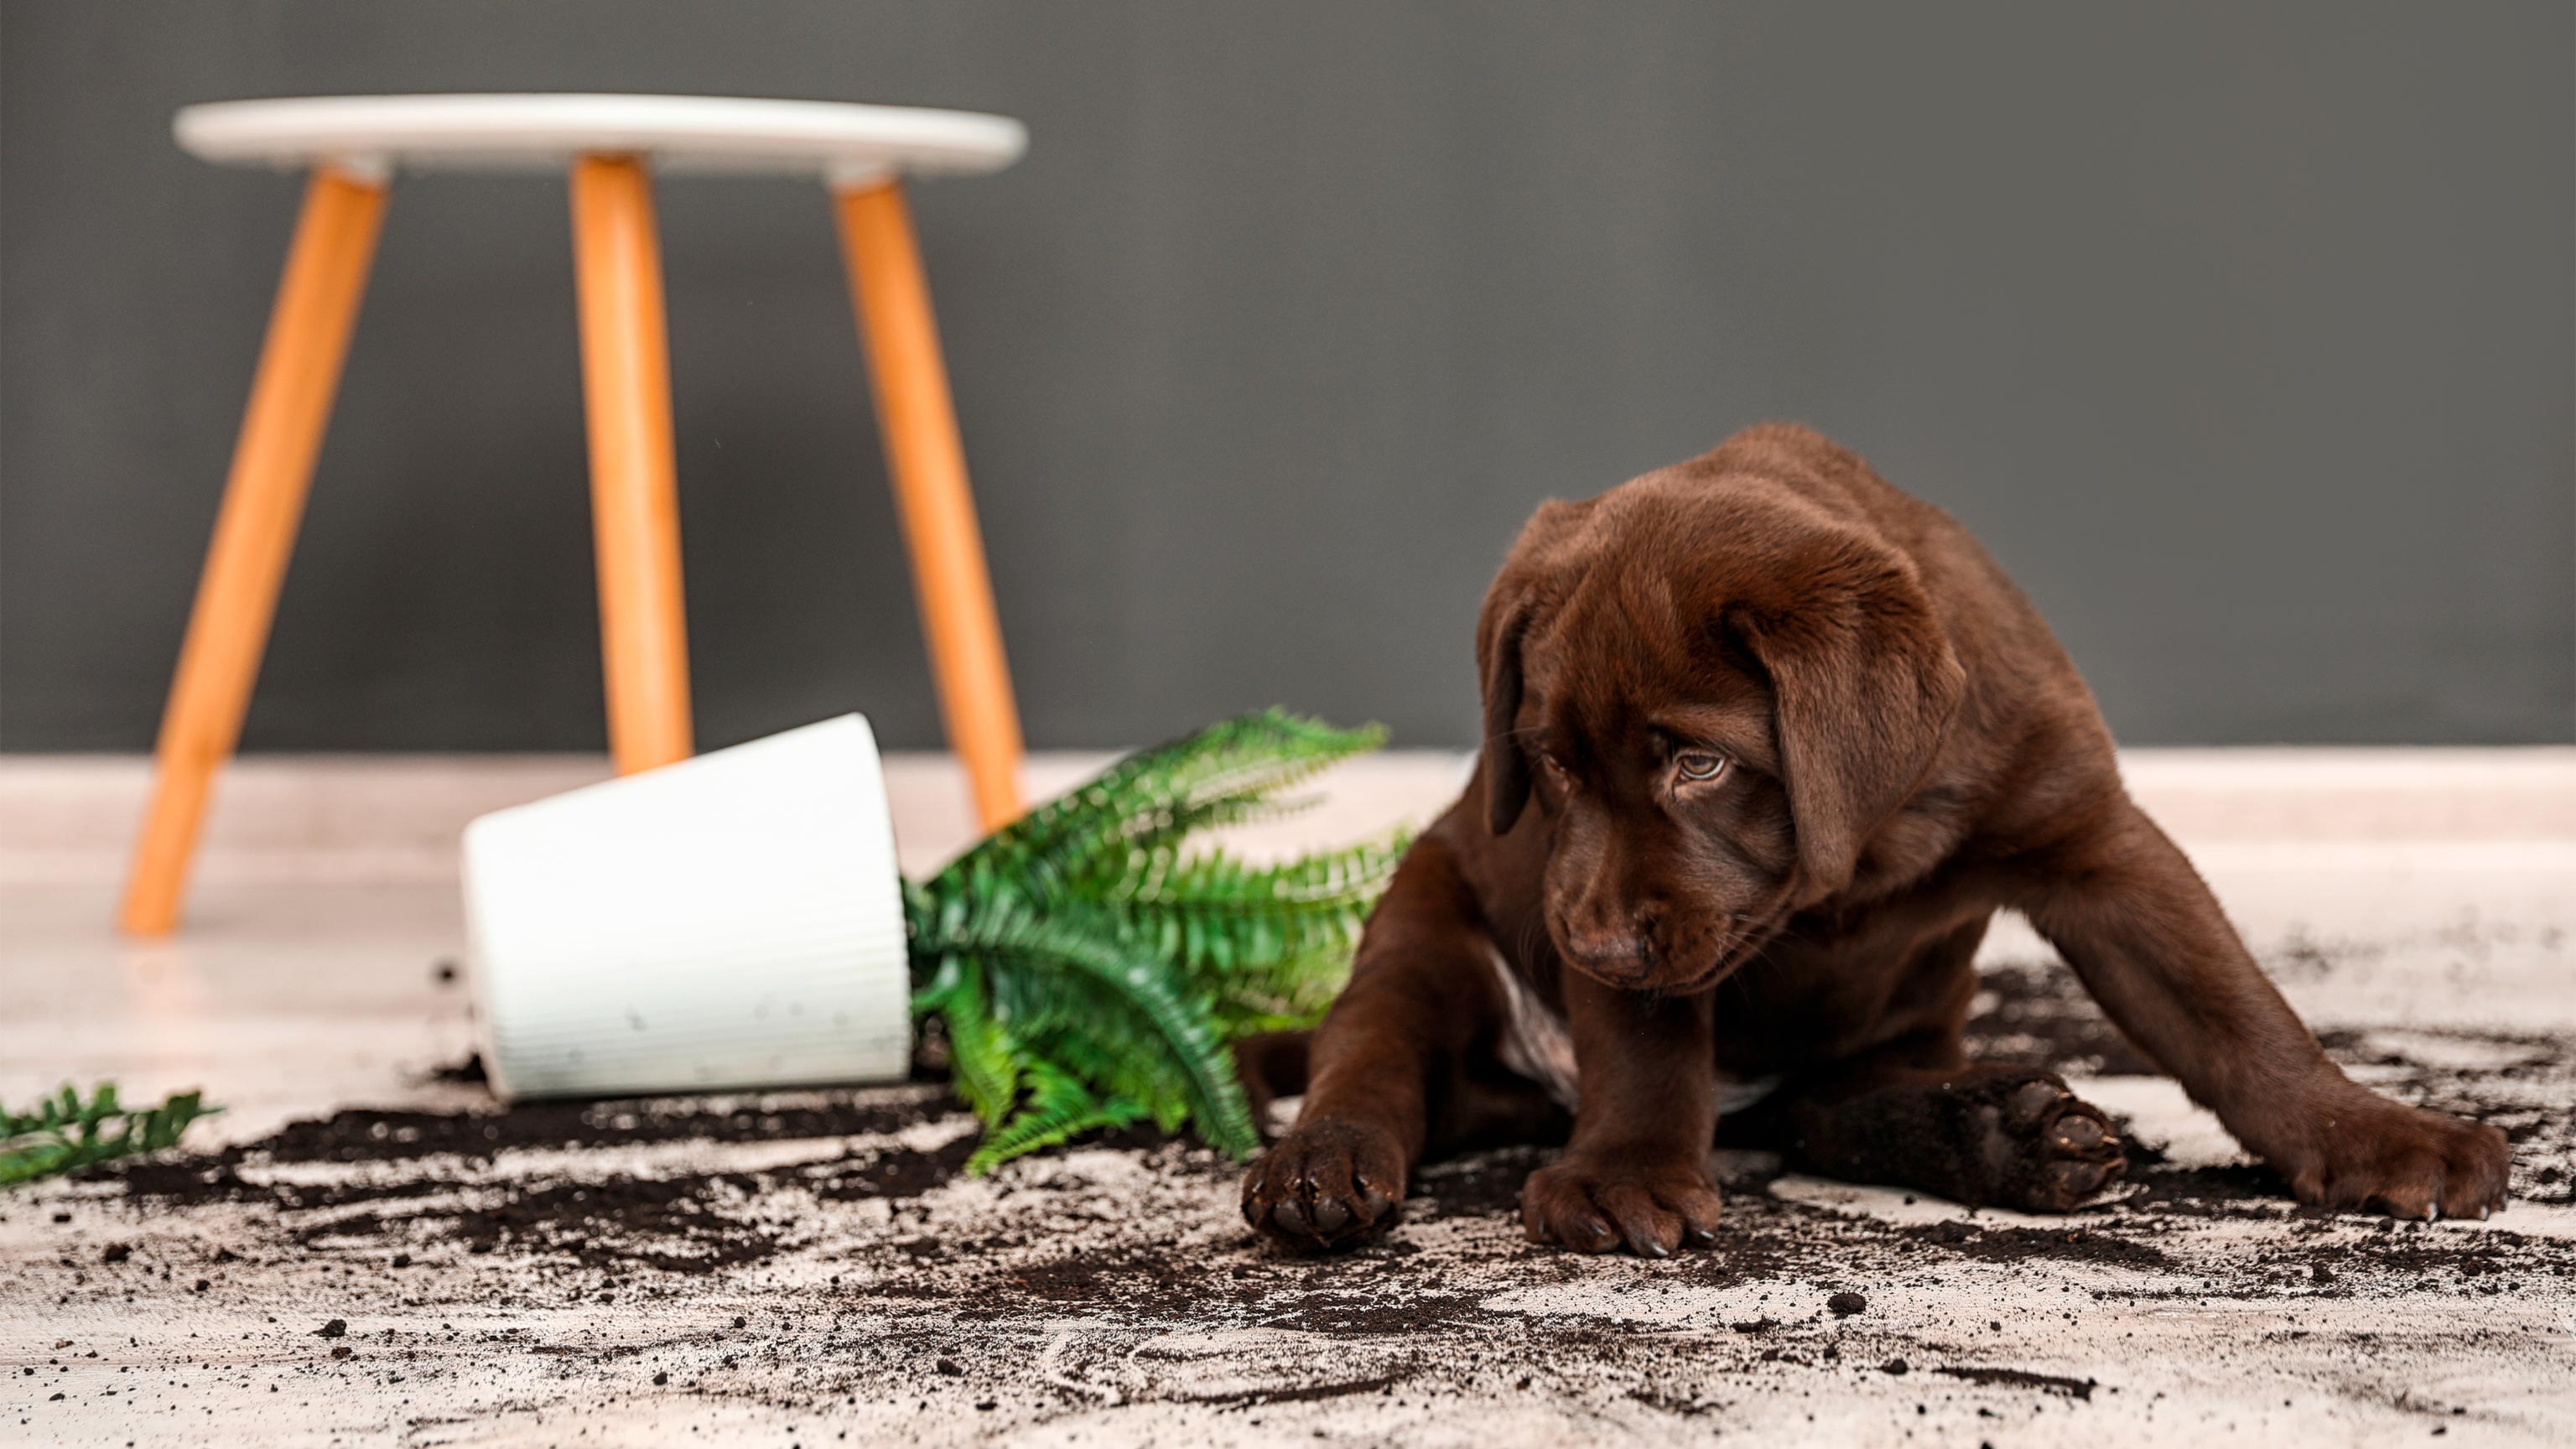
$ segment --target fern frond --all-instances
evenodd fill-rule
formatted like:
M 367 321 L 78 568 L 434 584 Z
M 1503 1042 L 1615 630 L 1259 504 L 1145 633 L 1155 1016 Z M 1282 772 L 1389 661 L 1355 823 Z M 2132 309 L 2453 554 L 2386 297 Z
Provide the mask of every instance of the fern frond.
M 1218 848 L 1186 855 L 1174 847 L 1131 851 L 1124 861 L 1104 862 L 1076 884 L 1082 896 L 1111 905 L 1162 954 L 1215 983 L 1246 973 L 1257 977 L 1284 963 L 1345 952 L 1355 939 L 1361 920 L 1410 841 L 1400 830 L 1381 840 L 1278 864 L 1251 864 Z
M 1167 839 L 1275 807 L 1269 797 L 1339 760 L 1374 747 L 1384 739 L 1379 728 L 1344 731 L 1273 708 L 1237 717 L 1181 739 L 1127 757 L 1083 785 L 1034 810 L 960 856 L 924 887 L 932 896 L 951 895 L 973 877 L 986 889 L 1009 889 L 1043 899 L 1058 893 L 1066 880 L 1100 855 L 1121 852 L 1137 841 Z
M 1210 1144 L 1239 1157 L 1248 1155 L 1259 1141 L 1226 1044 L 1219 1036 L 1204 1004 L 1191 1002 L 1150 955 L 1121 940 L 1115 928 L 1081 920 L 1079 911 L 1042 919 L 1007 900 L 972 920 L 949 944 L 981 959 L 996 973 L 1013 967 L 1041 971 L 1052 967 L 1078 973 L 1149 1024 L 1161 1038 L 1186 1087 L 1191 1115 Z
M 1009 1123 L 988 1135 L 965 1165 L 967 1173 L 978 1175 L 1016 1157 L 1055 1146 L 1087 1131 L 1128 1125 L 1147 1115 L 1143 1107 L 1116 1097 L 1103 1102 L 1072 1077 L 1040 1063 L 1029 1071 L 1031 1087 L 1027 1102 Z
M 948 1034 L 954 1085 L 962 1099 L 988 1127 L 1000 1124 L 1011 1111 L 1019 1086 L 1019 1058 L 1011 1035 L 994 1013 L 987 998 L 984 964 L 970 956 L 950 952 L 955 969 L 952 983 L 935 1004 Z
M 1090 975 L 1057 967 L 1002 970 L 993 982 L 997 1003 L 1032 1064 L 1044 1062 L 1077 1077 L 1098 1096 L 1135 1102 L 1165 1131 L 1177 1130 L 1192 1120 L 1195 1102 L 1188 1078 L 1163 1032 L 1122 995 Z M 1207 1013 L 1212 1028 L 1222 1034 L 1222 1022 L 1213 1010 Z
M 68 1083 L 29 1114 L 15 1114 L 0 1109 L 0 1186 L 62 1174 L 119 1157 L 159 1151 L 175 1145 L 190 1124 L 224 1109 L 204 1104 L 198 1091 L 175 1094 L 153 1108 L 137 1111 L 123 1107 L 113 1083 L 101 1084 L 87 1101 Z
M 1282 1032 L 1302 1031 L 1315 1026 L 1319 1011 L 1265 1012 L 1257 1009 L 1221 1007 L 1216 1014 L 1220 1028 L 1229 1042 L 1239 1042 L 1245 1038 Z

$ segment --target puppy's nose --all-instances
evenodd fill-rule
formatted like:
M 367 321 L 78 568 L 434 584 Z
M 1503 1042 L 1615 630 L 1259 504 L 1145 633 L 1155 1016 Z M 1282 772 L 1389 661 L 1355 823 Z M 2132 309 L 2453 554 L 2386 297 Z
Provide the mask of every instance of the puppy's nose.
M 1642 935 L 1628 932 L 1588 931 L 1569 934 L 1566 944 L 1582 968 L 1606 979 L 1620 981 L 1642 978 L 1652 967 L 1651 944 Z

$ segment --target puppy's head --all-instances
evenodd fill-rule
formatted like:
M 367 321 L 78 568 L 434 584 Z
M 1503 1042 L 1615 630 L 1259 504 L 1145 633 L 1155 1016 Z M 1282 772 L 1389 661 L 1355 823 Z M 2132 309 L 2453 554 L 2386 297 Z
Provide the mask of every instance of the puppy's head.
M 1481 773 L 1492 832 L 1545 831 L 1544 921 L 1565 961 L 1614 987 L 1694 992 L 1741 965 L 1791 912 L 1848 887 L 1866 841 L 1923 780 L 1963 691 L 1964 675 L 1910 562 L 1867 531 L 1785 490 L 1687 467 L 1647 476 L 1583 504 L 1548 503 L 1528 525 L 1484 602 L 1478 640 L 1486 735 Z

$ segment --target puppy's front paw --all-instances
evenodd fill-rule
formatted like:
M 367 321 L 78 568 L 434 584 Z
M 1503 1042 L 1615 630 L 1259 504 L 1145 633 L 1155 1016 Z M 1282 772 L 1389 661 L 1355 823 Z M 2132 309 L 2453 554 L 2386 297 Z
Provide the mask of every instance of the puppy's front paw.
M 1242 1192 L 1242 1213 L 1252 1227 L 1282 1244 L 1302 1250 L 1343 1248 L 1388 1228 L 1399 1218 L 1406 1185 L 1405 1153 L 1393 1133 L 1368 1123 L 1325 1121 L 1299 1125 L 1248 1168 Z
M 2399 1218 L 2485 1217 L 2504 1204 L 2510 1154 L 2506 1137 L 2497 1128 L 2403 1105 L 2354 1087 L 2317 1112 L 2306 1150 L 2272 1157 L 2272 1165 L 2285 1174 L 2300 1202 L 2342 1209 L 2382 1212 Z
M 1586 1155 L 1569 1152 L 1563 1160 L 1532 1173 L 1523 1186 L 1521 1201 L 1525 1231 L 1533 1242 L 1551 1242 L 1583 1252 L 1604 1252 L 1623 1246 L 1642 1256 L 1663 1257 L 1682 1245 L 1703 1246 L 1713 1241 L 1721 1210 L 1721 1193 L 1698 1164 L 1676 1159 L 1633 1160 L 1617 1154 Z

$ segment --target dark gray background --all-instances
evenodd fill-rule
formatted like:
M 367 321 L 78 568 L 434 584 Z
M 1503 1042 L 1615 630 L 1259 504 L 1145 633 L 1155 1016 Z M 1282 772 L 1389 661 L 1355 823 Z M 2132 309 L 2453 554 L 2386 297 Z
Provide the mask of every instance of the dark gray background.
M 540 88 L 698 91 L 936 104 L 1017 114 L 1035 135 L 1028 160 L 998 177 L 925 186 L 918 203 L 1031 741 L 1059 747 L 1136 743 L 1273 700 L 1448 746 L 1473 733 L 1470 619 L 1497 556 L 1539 497 L 1589 493 L 1776 414 L 1817 422 L 1977 529 L 2055 622 L 2129 742 L 2508 742 L 2576 739 L 2576 27 L 2567 4 L 2070 6 L 1421 4 L 247 3 L 0 0 L 0 747 L 135 749 L 149 744 L 300 183 L 187 160 L 166 131 L 182 102 L 273 94 Z M 565 197 L 554 180 L 428 177 L 401 183 L 247 736 L 251 748 L 597 748 L 603 742 Z M 858 705 L 898 744 L 933 741 L 937 726 L 823 194 L 790 182 L 677 179 L 662 188 L 700 738 L 720 744 Z

